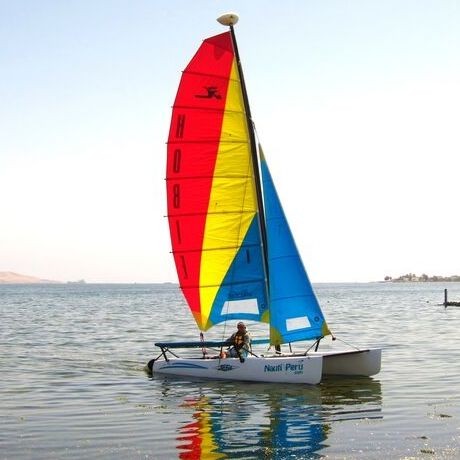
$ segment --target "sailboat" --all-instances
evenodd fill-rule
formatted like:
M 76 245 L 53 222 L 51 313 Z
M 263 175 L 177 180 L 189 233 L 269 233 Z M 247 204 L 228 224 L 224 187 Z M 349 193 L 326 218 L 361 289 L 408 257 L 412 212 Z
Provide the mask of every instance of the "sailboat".
M 320 340 L 331 334 L 299 254 L 264 155 L 256 137 L 234 30 L 239 17 L 232 12 L 218 17 L 218 22 L 229 28 L 226 32 L 205 39 L 183 72 L 173 107 L 167 149 L 167 165 L 166 180 L 168 217 L 172 249 L 180 286 L 201 335 L 201 341 L 156 342 L 160 354 L 147 364 L 150 372 L 204 378 L 254 381 L 317 384 L 325 374 L 374 375 L 380 371 L 381 349 L 356 349 L 334 352 L 317 350 Z M 251 351 L 246 359 L 224 358 L 220 353 L 211 359 L 207 349 L 223 350 L 226 341 L 204 341 L 203 333 L 219 323 L 244 320 L 266 323 L 268 328 L 267 338 L 253 339 Z M 292 352 L 291 343 L 311 340 L 314 344 L 300 351 Z M 255 352 L 255 345 L 270 344 L 263 354 Z M 281 352 L 281 344 L 289 344 L 289 352 Z M 187 351 L 186 356 L 179 356 L 179 348 Z M 190 349 L 195 349 L 197 356 L 189 356 Z

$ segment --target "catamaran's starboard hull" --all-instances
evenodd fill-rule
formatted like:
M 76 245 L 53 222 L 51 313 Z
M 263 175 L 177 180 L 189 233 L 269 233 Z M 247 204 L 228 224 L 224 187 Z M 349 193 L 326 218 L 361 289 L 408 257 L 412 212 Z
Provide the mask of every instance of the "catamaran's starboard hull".
M 202 378 L 241 381 L 289 383 L 317 384 L 321 381 L 323 357 L 319 356 L 304 356 L 302 357 L 248 357 L 242 364 L 238 358 L 214 359 L 195 359 L 177 358 L 165 360 L 157 360 L 153 363 L 152 372 L 157 373 Z
M 371 376 L 379 373 L 381 366 L 381 349 L 367 349 L 365 350 L 355 350 L 334 352 L 324 351 L 313 352 L 313 356 L 319 356 L 323 357 L 323 375 L 336 375 L 359 376 Z

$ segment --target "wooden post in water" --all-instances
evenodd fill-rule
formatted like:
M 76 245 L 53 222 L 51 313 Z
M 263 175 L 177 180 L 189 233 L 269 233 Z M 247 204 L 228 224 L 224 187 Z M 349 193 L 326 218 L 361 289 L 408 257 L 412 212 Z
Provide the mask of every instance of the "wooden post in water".
M 450 301 L 449 303 L 448 298 L 447 289 L 444 289 L 444 307 L 446 308 L 449 306 L 460 307 L 460 301 Z

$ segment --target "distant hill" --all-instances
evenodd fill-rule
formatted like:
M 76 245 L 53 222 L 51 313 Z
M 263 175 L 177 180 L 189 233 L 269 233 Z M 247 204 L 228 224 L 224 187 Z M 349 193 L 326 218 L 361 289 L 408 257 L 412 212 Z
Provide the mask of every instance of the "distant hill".
M 61 282 L 43 279 L 32 276 L 19 274 L 14 272 L 6 271 L 0 271 L 0 284 L 29 284 L 50 283 L 57 284 Z

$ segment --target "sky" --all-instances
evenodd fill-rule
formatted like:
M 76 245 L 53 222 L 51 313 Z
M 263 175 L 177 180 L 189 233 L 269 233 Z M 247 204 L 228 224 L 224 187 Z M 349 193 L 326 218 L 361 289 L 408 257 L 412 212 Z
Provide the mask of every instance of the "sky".
M 182 71 L 204 38 L 226 31 L 214 18 L 230 10 L 241 16 L 236 31 L 253 118 L 299 250 L 312 282 L 366 282 L 409 273 L 447 276 L 460 273 L 459 225 L 460 81 L 460 0 L 316 0 L 302 1 L 78 0 L 0 0 L 0 239 L 0 269 L 59 281 L 116 282 L 177 282 L 166 220 L 165 174 L 166 146 L 172 105 Z

